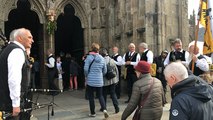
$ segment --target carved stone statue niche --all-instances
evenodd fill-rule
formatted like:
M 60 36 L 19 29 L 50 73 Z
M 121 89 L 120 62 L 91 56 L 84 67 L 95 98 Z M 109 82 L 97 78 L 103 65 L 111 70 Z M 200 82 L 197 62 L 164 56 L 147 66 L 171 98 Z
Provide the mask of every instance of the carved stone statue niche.
M 53 10 L 54 8 L 54 3 L 55 5 L 54 0 L 47 0 L 47 7 L 50 11 L 50 9 Z
M 91 9 L 96 9 L 97 7 L 97 0 L 90 0 Z
M 104 9 L 100 9 L 100 19 L 101 27 L 104 28 L 106 27 L 106 18 L 107 20 L 106 15 L 106 10 Z
M 99 0 L 99 4 L 100 8 L 105 8 L 106 2 L 106 0 Z
M 100 23 L 99 22 L 99 18 L 97 9 L 93 10 L 92 9 L 91 20 L 91 28 L 93 29 L 98 28 L 98 27 Z

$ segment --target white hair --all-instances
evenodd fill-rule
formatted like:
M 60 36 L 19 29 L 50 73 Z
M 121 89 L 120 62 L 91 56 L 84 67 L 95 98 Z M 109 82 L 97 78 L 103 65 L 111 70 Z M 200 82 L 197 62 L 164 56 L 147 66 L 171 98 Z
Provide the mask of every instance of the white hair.
M 134 43 L 130 43 L 128 47 L 135 47 L 135 44 Z
M 179 61 L 175 62 L 173 62 L 166 66 L 165 70 L 164 71 L 165 78 L 166 76 L 167 78 L 171 76 L 172 75 L 173 75 L 180 81 L 186 79 L 188 77 L 188 73 L 186 67 Z
M 144 47 L 142 48 L 148 49 L 148 44 L 144 42 L 143 42 L 139 44 L 139 47 Z
M 15 40 L 15 36 L 14 36 L 17 29 L 15 29 L 11 31 L 9 38 L 10 41 L 14 41 Z
M 30 30 L 23 28 L 18 28 L 20 29 L 16 29 L 14 33 L 14 40 L 17 41 L 17 37 L 19 36 L 23 36 L 27 30 L 28 31 L 30 32 Z

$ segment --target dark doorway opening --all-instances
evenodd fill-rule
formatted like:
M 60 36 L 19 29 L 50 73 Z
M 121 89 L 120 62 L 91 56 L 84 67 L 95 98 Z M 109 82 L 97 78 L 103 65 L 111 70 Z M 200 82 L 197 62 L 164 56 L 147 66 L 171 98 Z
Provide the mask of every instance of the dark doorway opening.
M 82 57 L 84 54 L 84 47 L 83 32 L 83 28 L 82 28 L 80 19 L 76 16 L 75 15 L 75 10 L 72 5 L 68 4 L 69 5 L 66 5 L 64 9 L 64 13 L 59 15 L 58 19 L 57 20 L 57 29 L 55 33 L 55 51 L 56 55 L 59 55 L 61 53 L 67 54 L 67 53 L 71 54 L 72 57 L 75 58 L 75 59 L 80 66 L 83 67 L 82 64 Z M 82 69 L 81 70 L 80 75 L 78 75 L 79 87 L 83 87 L 84 85 L 84 81 Z
M 11 10 L 8 17 L 8 21 L 5 22 L 5 34 L 8 39 L 9 39 L 10 32 L 15 29 L 22 28 L 26 28 L 30 30 L 33 36 L 34 43 L 33 44 L 31 50 L 31 56 L 38 60 L 39 60 L 39 57 L 41 53 L 42 55 L 42 51 L 39 51 L 39 41 L 41 41 L 42 40 L 43 32 L 42 30 L 43 26 L 44 25 L 40 24 L 39 18 L 36 12 L 30 10 L 31 5 L 30 4 L 28 1 L 29 0 L 19 0 L 17 3 L 17 9 L 15 9 Z M 39 86 L 40 86 L 39 76 L 36 81 L 36 85 Z
M 42 29 L 42 24 L 40 24 L 38 16 L 36 12 L 30 10 L 30 3 L 26 0 L 19 0 L 17 3 L 17 9 L 11 10 L 8 17 L 8 21 L 5 22 L 5 34 L 8 39 L 9 37 L 9 35 L 12 30 L 19 28 L 26 28 L 30 30 L 33 36 L 34 42 L 31 49 L 31 55 L 35 55 L 39 56 L 39 50 L 38 41 L 42 39 L 41 31 Z

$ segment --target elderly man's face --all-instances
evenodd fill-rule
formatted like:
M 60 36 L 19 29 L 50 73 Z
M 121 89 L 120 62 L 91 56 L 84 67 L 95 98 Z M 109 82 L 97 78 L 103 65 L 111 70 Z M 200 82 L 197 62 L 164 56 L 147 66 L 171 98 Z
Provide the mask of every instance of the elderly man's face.
M 143 51 L 146 49 L 141 46 L 139 46 L 139 52 L 141 53 L 145 52 Z
M 129 50 L 130 52 L 134 52 L 135 50 L 135 46 L 129 46 Z
M 29 31 L 25 30 L 24 34 L 21 36 L 20 34 L 18 37 L 20 43 L 26 48 L 30 49 L 32 45 L 33 41 L 34 43 L 32 35 Z
M 113 47 L 113 49 L 112 49 L 114 54 L 118 53 L 118 48 L 117 47 Z

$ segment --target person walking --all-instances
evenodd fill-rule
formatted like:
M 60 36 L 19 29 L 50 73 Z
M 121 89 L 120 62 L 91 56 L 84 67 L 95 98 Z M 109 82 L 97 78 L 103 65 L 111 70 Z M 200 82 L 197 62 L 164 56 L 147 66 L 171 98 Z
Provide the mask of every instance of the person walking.
M 91 52 L 87 56 L 85 60 L 84 68 L 84 72 L 86 79 L 87 90 L 89 99 L 90 112 L 89 116 L 91 117 L 95 117 L 96 116 L 95 107 L 94 96 L 94 92 L 96 92 L 98 96 L 97 96 L 99 100 L 102 110 L 103 108 L 104 117 L 106 118 L 110 117 L 109 116 L 107 112 L 105 102 L 102 93 L 102 88 L 104 84 L 103 80 L 103 76 L 106 74 L 107 70 L 106 64 L 103 57 L 99 54 L 99 51 L 100 47 L 97 43 L 93 43 L 91 47 Z
M 140 61 L 135 67 L 136 73 L 138 80 L 134 83 L 133 88 L 132 95 L 129 103 L 123 112 L 121 120 L 126 120 L 131 113 L 133 113 L 136 108 L 138 108 L 137 109 L 134 116 L 135 118 L 137 116 L 138 119 L 136 120 L 160 120 L 163 112 L 163 90 L 161 82 L 156 78 L 151 76 L 150 71 L 150 65 L 148 62 L 144 61 Z
M 102 56 L 103 57 L 104 57 L 106 65 L 113 68 L 113 71 L 111 72 L 115 73 L 115 77 L 109 79 L 105 74 L 104 79 L 103 94 L 105 102 L 107 103 L 107 97 L 108 93 L 109 93 L 113 103 L 115 109 L 115 113 L 118 113 L 119 111 L 119 109 L 117 97 L 115 91 L 116 85 L 119 81 L 119 75 L 117 67 L 113 60 L 113 59 L 110 58 L 106 49 L 104 48 L 103 47 L 100 51 L 100 53 Z M 110 68 L 107 68 L 107 70 L 110 70 Z M 103 111 L 102 107 L 101 110 L 102 111 Z

